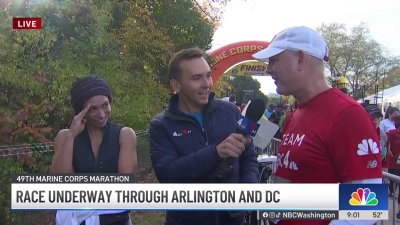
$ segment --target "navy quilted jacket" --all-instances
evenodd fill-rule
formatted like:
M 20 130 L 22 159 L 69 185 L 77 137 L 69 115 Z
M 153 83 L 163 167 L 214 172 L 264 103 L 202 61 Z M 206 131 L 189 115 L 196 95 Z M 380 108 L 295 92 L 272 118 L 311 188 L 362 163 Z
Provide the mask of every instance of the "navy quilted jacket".
M 150 147 L 152 164 L 156 175 L 160 183 L 213 183 L 216 181 L 209 178 L 221 160 L 216 150 L 216 146 L 232 133 L 238 132 L 235 126 L 240 113 L 235 105 L 229 102 L 218 100 L 214 100 L 212 93 L 208 103 L 202 110 L 204 128 L 192 117 L 182 112 L 178 109 L 178 96 L 174 95 L 171 99 L 168 108 L 151 120 L 150 127 Z M 193 212 L 189 211 L 184 212 L 174 211 L 167 212 L 166 225 L 195 225 L 199 224 L 216 225 L 228 225 L 242 224 L 242 218 L 231 219 L 227 213 L 214 211 L 210 212 L 200 211 Z M 239 158 L 234 160 L 233 165 L 233 169 L 229 176 L 219 182 L 228 183 L 257 183 L 259 175 L 256 152 L 252 144 L 248 144 L 245 150 Z

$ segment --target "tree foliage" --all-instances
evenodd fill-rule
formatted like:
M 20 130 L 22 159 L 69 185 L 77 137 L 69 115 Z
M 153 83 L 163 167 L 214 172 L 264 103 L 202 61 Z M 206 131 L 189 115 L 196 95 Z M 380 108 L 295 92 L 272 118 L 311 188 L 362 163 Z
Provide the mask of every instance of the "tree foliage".
M 2 2 L 0 10 L 0 49 L 0 125 L 0 144 L 5 143 L 9 144 L 23 142 L 47 141 L 52 139 L 58 130 L 68 127 L 72 116 L 72 109 L 69 102 L 69 91 L 71 83 L 79 76 L 96 73 L 108 81 L 113 91 L 113 120 L 136 130 L 147 129 L 149 119 L 165 107 L 170 91 L 155 78 L 165 73 L 166 66 L 172 53 L 186 47 L 197 47 L 209 49 L 214 25 L 205 18 L 191 0 L 155 1 L 137 0 L 133 1 L 115 0 L 106 1 L 94 0 L 39 1 L 33 0 L 14 1 Z M 43 22 L 43 30 L 11 30 L 12 17 L 41 17 Z
M 224 79 L 228 85 L 225 85 L 224 90 L 230 90 L 229 94 L 230 93 L 236 95 L 236 101 L 239 103 L 245 103 L 250 99 L 259 98 L 263 100 L 267 103 L 268 103 L 268 97 L 261 92 L 260 89 L 261 86 L 259 82 L 251 77 L 252 76 L 238 76 L 234 77 L 224 76 L 220 79 Z M 229 78 L 224 78 L 224 77 L 228 77 Z
M 385 78 L 380 80 L 378 84 L 379 86 L 384 88 L 384 89 L 399 85 L 400 85 L 400 67 L 395 67 L 388 72 L 386 77 Z
M 233 93 L 232 79 L 234 79 L 232 76 L 224 75 L 218 80 L 218 83 L 214 85 L 213 90 L 216 94 L 217 97 L 221 98 L 226 97 Z
M 329 49 L 330 59 L 327 65 L 329 71 L 332 78 L 336 78 L 343 74 L 346 77 L 349 83 L 350 91 L 353 96 L 358 99 L 361 95 L 360 89 L 364 86 L 367 90 L 373 88 L 378 81 L 382 79 L 390 71 L 399 65 L 399 59 L 388 55 L 383 47 L 371 37 L 368 27 L 363 23 L 348 30 L 344 24 L 334 23 L 330 24 L 322 24 L 318 29 L 323 35 L 328 43 Z
M 191 0 L 178 0 L 173 2 L 152 0 L 153 1 L 143 1 L 152 9 L 151 11 L 150 18 L 158 28 L 160 37 L 166 39 L 159 43 L 163 44 L 154 50 L 159 51 L 155 55 L 158 55 L 158 68 L 154 72 L 161 81 L 165 84 L 169 84 L 167 76 L 165 76 L 167 69 L 167 65 L 171 56 L 171 52 L 175 52 L 185 48 L 197 47 L 206 50 L 211 49 L 211 43 L 214 30 L 213 24 L 203 16 L 199 10 L 193 4 Z M 160 51 L 163 47 L 166 51 Z
M 0 0 L 0 147 L 7 148 L 4 144 L 14 144 L 44 142 L 51 141 L 58 130 L 68 127 L 73 115 L 73 111 L 69 99 L 69 90 L 72 83 L 77 77 L 96 73 L 108 81 L 113 92 L 112 115 L 113 121 L 137 130 L 147 129 L 150 119 L 164 108 L 171 92 L 156 77 L 165 73 L 165 68 L 172 53 L 186 47 L 197 47 L 209 49 L 214 26 L 189 0 L 162 1 L 132 0 L 67 0 L 63 1 L 43 0 L 22 0 L 14 1 Z M 0 179 L 5 184 L 9 183 L 9 175 L 18 172 L 45 172 L 50 162 L 51 156 L 37 158 L 34 154 L 28 154 L 16 164 L 12 158 L 3 157 L 0 163 L 3 174 Z M 10 202 L 10 185 L 1 185 L 0 190 L 0 224 L 24 224 L 28 220 L 35 225 L 43 221 L 34 220 L 26 213 L 11 212 L 9 208 Z M 43 30 L 11 30 L 13 17 L 41 17 L 43 22 Z M 138 155 L 145 155 L 148 161 L 148 146 L 141 145 L 139 140 Z
M 204 16 L 207 20 L 211 22 L 216 26 L 218 25 L 222 15 L 223 14 L 223 10 L 226 5 L 231 0 L 201 0 L 203 1 L 196 0 L 192 0 L 192 1 L 194 5 Z

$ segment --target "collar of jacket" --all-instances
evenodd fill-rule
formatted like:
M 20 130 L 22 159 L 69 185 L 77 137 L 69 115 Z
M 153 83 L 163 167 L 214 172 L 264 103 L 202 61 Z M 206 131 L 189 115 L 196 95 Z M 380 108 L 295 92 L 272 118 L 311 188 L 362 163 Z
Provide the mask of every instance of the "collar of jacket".
M 177 94 L 174 94 L 170 99 L 168 107 L 167 107 L 165 115 L 170 118 L 178 120 L 186 120 L 195 121 L 192 117 L 184 113 L 180 110 L 178 108 L 178 100 L 179 98 Z M 207 104 L 202 108 L 202 113 L 203 115 L 207 115 L 218 107 L 218 104 L 216 104 L 216 100 L 214 98 L 215 94 L 214 92 L 210 92 L 209 96 L 209 100 Z

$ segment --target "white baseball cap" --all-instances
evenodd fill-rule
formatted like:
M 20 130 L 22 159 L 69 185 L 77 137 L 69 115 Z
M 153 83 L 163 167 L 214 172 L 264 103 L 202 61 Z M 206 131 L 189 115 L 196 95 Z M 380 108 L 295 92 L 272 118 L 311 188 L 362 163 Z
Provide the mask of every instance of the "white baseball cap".
M 329 57 L 328 52 L 328 47 L 325 41 L 321 35 L 316 31 L 310 28 L 303 26 L 298 27 L 294 27 L 288 28 L 280 32 L 276 35 L 268 46 L 268 47 L 252 55 L 256 60 L 264 61 L 271 57 L 276 55 L 286 50 L 293 50 L 291 51 L 303 50 L 307 54 L 315 57 L 321 60 L 328 61 Z

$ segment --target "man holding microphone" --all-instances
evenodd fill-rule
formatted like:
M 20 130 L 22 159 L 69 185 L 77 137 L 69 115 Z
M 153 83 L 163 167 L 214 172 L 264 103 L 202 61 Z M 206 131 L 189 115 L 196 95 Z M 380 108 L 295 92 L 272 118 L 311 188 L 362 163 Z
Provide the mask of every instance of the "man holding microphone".
M 249 138 L 245 135 L 237 133 L 236 123 L 240 117 L 240 113 L 236 106 L 229 102 L 214 99 L 214 93 L 211 92 L 212 84 L 211 70 L 206 60 L 206 56 L 202 50 L 195 48 L 182 50 L 174 55 L 169 64 L 168 73 L 171 87 L 175 93 L 172 97 L 166 110 L 152 119 L 150 126 L 150 141 L 151 159 L 155 173 L 160 183 L 258 183 L 259 176 L 256 151 Z M 244 215 L 234 216 L 228 212 L 218 211 L 167 211 L 165 225 L 242 225 L 244 221 Z

